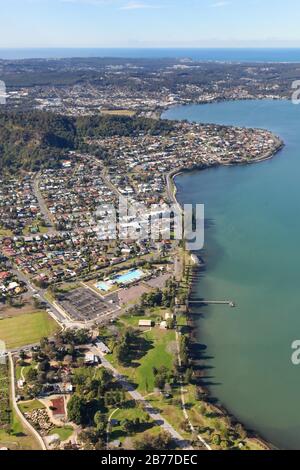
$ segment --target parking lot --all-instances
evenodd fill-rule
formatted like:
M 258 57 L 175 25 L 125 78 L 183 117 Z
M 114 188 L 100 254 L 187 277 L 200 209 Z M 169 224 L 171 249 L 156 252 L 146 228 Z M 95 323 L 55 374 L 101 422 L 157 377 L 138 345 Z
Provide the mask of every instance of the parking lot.
M 117 306 L 101 299 L 97 294 L 86 288 L 79 288 L 67 294 L 64 299 L 60 301 L 60 303 L 64 309 L 74 321 L 80 321 L 80 322 L 97 320 L 105 317 L 112 313 L 116 310 Z

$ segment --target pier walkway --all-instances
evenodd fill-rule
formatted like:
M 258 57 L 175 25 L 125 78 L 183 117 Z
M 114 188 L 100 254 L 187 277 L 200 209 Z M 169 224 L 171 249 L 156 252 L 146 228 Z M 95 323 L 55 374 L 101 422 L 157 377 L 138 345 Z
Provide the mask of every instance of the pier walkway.
M 227 305 L 232 308 L 236 307 L 236 304 L 232 301 L 226 300 L 222 301 L 210 300 L 198 299 L 196 300 L 190 300 L 188 301 L 189 305 L 201 305 L 199 304 L 206 305 Z

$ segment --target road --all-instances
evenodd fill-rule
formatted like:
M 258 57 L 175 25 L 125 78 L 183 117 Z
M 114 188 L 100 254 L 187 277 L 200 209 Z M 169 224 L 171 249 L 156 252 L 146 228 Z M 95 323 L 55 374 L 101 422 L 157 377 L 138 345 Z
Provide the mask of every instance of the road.
M 32 285 L 30 281 L 24 273 L 17 269 L 13 269 L 13 273 L 17 276 L 19 280 L 24 282 L 27 286 L 29 291 L 33 295 L 34 295 L 42 302 L 44 302 L 51 311 L 53 314 L 56 320 L 59 324 L 65 324 L 67 320 L 67 319 L 62 313 L 62 312 L 57 309 L 54 304 L 49 301 L 46 296 L 46 290 L 37 287 Z
M 42 450 L 47 450 L 44 442 L 41 436 L 26 419 L 19 409 L 16 399 L 15 384 L 15 380 L 14 367 L 13 358 L 11 353 L 8 354 L 10 365 L 10 372 L 11 378 L 10 376 L 11 386 L 11 392 L 12 404 L 16 414 L 20 420 L 25 429 L 27 429 L 31 435 L 32 434 L 35 437 L 39 444 Z
M 111 414 L 108 419 L 107 430 L 107 450 L 109 446 L 109 438 L 111 423 L 113 417 L 116 412 L 119 411 L 119 408 L 118 408 L 114 410 Z
M 54 227 L 53 220 L 52 216 L 46 204 L 41 192 L 39 188 L 40 180 L 40 173 L 38 173 L 34 180 L 33 189 L 36 198 L 39 204 L 40 209 L 46 223 L 49 227 L 47 234 L 48 232 L 48 234 L 53 233 L 51 234 L 56 233 L 56 231 Z
M 175 174 L 176 174 L 174 170 L 172 170 L 172 171 L 165 175 L 167 184 L 167 190 L 168 196 L 170 200 L 177 208 L 180 214 L 182 214 L 183 211 L 182 208 L 178 202 L 176 198 L 176 197 L 173 184 L 173 179 Z M 180 172 L 180 168 L 176 171 L 179 173 Z
M 108 187 L 118 198 L 123 197 L 124 197 L 119 191 L 116 186 L 114 186 L 110 179 L 108 175 L 108 170 L 103 163 L 96 158 L 97 157 L 90 156 L 86 158 L 88 158 L 98 165 L 101 169 L 101 177 L 103 180 L 103 181 Z
M 102 361 L 102 365 L 107 369 L 111 371 L 114 377 L 129 394 L 134 400 L 142 405 L 145 410 L 156 424 L 171 435 L 174 440 L 179 448 L 187 450 L 192 449 L 190 445 L 171 425 L 158 411 L 154 409 L 150 403 L 138 392 L 134 388 L 129 382 L 127 378 L 119 373 L 110 363 L 103 355 L 99 349 L 95 348 Z

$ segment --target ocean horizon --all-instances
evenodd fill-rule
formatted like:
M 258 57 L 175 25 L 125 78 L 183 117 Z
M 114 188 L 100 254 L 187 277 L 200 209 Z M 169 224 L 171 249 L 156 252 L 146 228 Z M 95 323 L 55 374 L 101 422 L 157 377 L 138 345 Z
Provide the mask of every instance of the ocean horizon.
M 102 58 L 159 59 L 168 58 L 179 59 L 190 59 L 205 62 L 209 61 L 222 62 L 251 62 L 296 63 L 300 63 L 300 48 L 0 48 L 0 59 L 7 60 L 42 59 L 85 58 Z

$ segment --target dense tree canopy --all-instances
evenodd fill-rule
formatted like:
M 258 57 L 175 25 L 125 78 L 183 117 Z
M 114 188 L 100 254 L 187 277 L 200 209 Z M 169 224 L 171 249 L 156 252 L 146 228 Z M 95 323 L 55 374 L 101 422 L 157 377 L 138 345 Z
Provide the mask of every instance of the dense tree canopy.
M 115 116 L 103 116 L 99 115 L 75 118 L 39 111 L 13 112 L 0 113 L 0 171 L 7 169 L 14 171 L 23 169 L 28 170 L 38 170 L 42 168 L 58 168 L 62 159 L 66 158 L 67 152 L 71 150 L 86 150 L 84 141 L 86 137 L 98 138 L 117 135 L 128 136 L 142 133 L 157 134 L 168 132 L 173 125 L 169 122 L 143 118 Z

